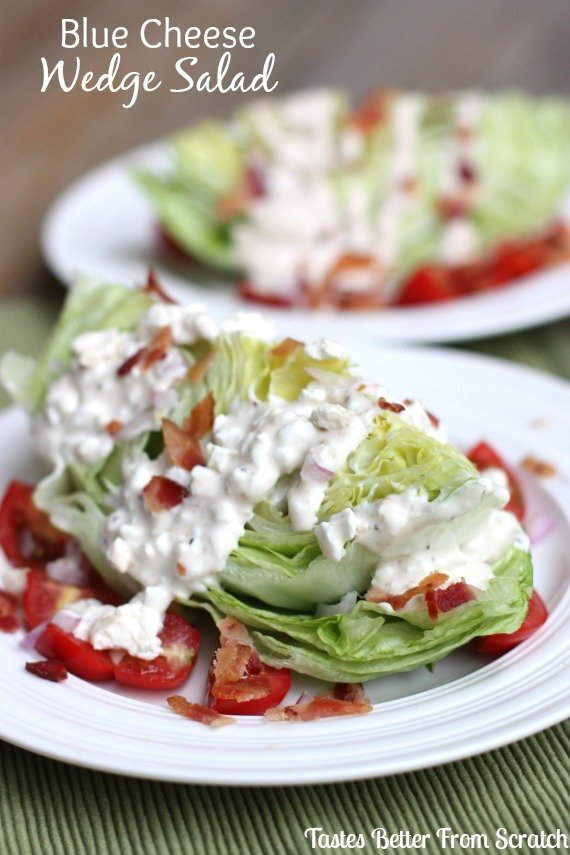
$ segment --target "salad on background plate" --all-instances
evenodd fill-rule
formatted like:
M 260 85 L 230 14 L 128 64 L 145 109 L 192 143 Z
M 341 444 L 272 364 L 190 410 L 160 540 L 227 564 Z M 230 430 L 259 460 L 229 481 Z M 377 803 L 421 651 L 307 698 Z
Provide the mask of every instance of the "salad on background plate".
M 322 89 L 255 101 L 238 112 L 229 123 L 210 121 L 189 128 L 172 138 L 170 169 L 138 168 L 136 178 L 153 205 L 166 243 L 207 265 L 234 275 L 243 298 L 276 307 L 371 309 L 446 301 L 494 289 L 570 258 L 568 229 L 557 213 L 570 184 L 570 109 L 562 99 L 532 98 L 516 92 L 492 93 L 461 91 L 435 95 L 379 89 L 354 106 L 340 90 Z
M 529 542 L 522 525 L 524 505 L 517 480 L 487 443 L 480 443 L 466 456 L 450 444 L 439 420 L 416 400 L 398 400 L 376 382 L 355 375 L 345 348 L 324 338 L 305 344 L 292 338 L 278 339 L 260 315 L 242 315 L 218 326 L 201 307 L 173 304 L 151 273 L 146 288 L 135 291 L 85 280 L 74 287 L 42 359 L 6 354 L 0 366 L 2 382 L 31 415 L 35 449 L 50 470 L 36 486 L 12 481 L 0 506 L 0 630 L 15 632 L 23 619 L 28 632 L 22 643 L 38 655 L 25 666 L 34 674 L 59 683 L 70 673 L 87 680 L 165 691 L 183 688 L 199 656 L 200 632 L 192 623 L 201 611 L 212 618 L 221 636 L 202 699 L 173 693 L 167 700 L 176 713 L 216 726 L 239 714 L 303 720 L 370 711 L 363 682 L 432 664 L 471 641 L 486 653 L 501 653 L 528 637 L 548 617 L 538 594 L 533 593 Z M 291 671 L 324 680 L 322 692 L 279 706 L 291 686 Z

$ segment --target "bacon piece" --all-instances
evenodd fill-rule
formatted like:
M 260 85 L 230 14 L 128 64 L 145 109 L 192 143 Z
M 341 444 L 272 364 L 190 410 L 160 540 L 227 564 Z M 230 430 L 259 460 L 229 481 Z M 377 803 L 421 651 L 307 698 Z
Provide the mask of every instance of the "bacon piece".
M 218 650 L 214 662 L 213 671 L 214 681 L 217 683 L 232 683 L 238 681 L 241 677 L 245 675 L 252 648 L 248 645 L 240 644 L 233 642 L 223 644 Z
M 31 673 L 40 678 L 54 682 L 60 682 L 66 679 L 68 675 L 66 666 L 60 660 L 47 660 L 35 662 L 27 662 L 25 666 L 26 670 Z
M 274 708 L 266 711 L 265 716 L 270 721 L 286 720 L 309 721 L 341 715 L 351 715 L 368 713 L 372 711 L 372 705 L 367 702 L 356 702 L 329 697 L 325 695 L 320 695 L 307 702 L 281 708 Z
M 465 603 L 475 599 L 475 595 L 464 580 L 454 583 L 445 588 L 435 590 L 435 603 L 438 610 L 442 612 L 447 612 Z
M 164 476 L 153 476 L 143 490 L 143 494 L 147 507 L 153 514 L 164 510 L 168 510 L 180 504 L 189 494 L 188 490 L 177 482 Z
M 296 351 L 298 348 L 303 346 L 303 343 L 293 338 L 285 338 L 269 351 L 270 355 L 278 357 L 282 357 L 286 358 Z
M 543 460 L 541 460 L 531 455 L 528 455 L 522 460 L 520 465 L 532 474 L 542 477 L 551 477 L 557 474 L 556 468 L 551 464 Z
M 184 430 L 199 439 L 211 430 L 214 422 L 214 415 L 215 401 L 211 391 L 206 397 L 196 404 L 185 421 L 184 426 Z
M 176 713 L 197 722 L 214 727 L 218 727 L 235 722 L 233 718 L 220 714 L 205 706 L 191 702 L 182 696 L 172 696 L 167 698 L 167 702 L 172 710 Z
M 113 420 L 105 425 L 105 431 L 111 436 L 115 436 L 125 427 L 124 422 L 117 420 Z
M 269 695 L 271 690 L 267 682 L 263 677 L 255 676 L 248 676 L 244 679 L 231 682 L 222 682 L 214 681 L 210 688 L 210 693 L 214 698 L 224 700 L 232 700 L 238 702 L 243 702 L 260 699 Z
M 367 95 L 365 99 L 354 109 L 348 118 L 349 127 L 354 129 L 365 135 L 370 133 L 379 125 L 386 121 L 389 97 L 390 93 L 389 90 L 375 89 Z
M 438 202 L 438 211 L 441 217 L 445 220 L 449 220 L 466 216 L 467 210 L 467 205 L 465 200 L 460 198 L 442 197 Z
M 163 434 L 166 448 L 169 456 L 173 464 L 190 472 L 197 465 L 204 465 L 205 459 L 202 448 L 197 438 L 189 431 L 181 428 L 169 419 L 164 419 L 162 423 Z
M 186 377 L 190 382 L 197 383 L 201 381 L 206 373 L 214 357 L 215 351 L 213 350 L 189 368 Z
M 177 301 L 172 298 L 163 288 L 159 281 L 154 268 L 151 266 L 148 271 L 146 285 L 141 289 L 145 292 L 157 297 L 160 301 L 171 304 L 177 304 Z
M 366 703 L 367 699 L 364 693 L 362 683 L 335 683 L 333 691 L 334 697 L 338 700 L 347 701 L 355 703 Z
M 250 636 L 245 626 L 235 618 L 231 616 L 227 616 L 219 622 L 218 627 L 220 634 L 220 642 L 222 646 L 231 642 L 252 647 Z
M 438 609 L 436 599 L 436 594 L 435 589 L 431 588 L 425 591 L 424 598 L 429 616 L 432 621 L 437 620 L 438 616 Z
M 140 364 L 142 370 L 148 370 L 152 365 L 166 357 L 167 353 L 173 342 L 172 331 L 170 327 L 164 327 L 159 330 L 145 347 L 141 348 L 129 357 L 121 364 L 117 370 L 117 375 L 122 377 L 130 373 L 136 365 Z
M 426 410 L 427 415 L 431 424 L 434 428 L 438 428 L 440 424 L 440 419 L 430 411 Z
M 377 589 L 371 589 L 366 595 L 365 599 L 370 602 L 383 603 L 387 603 L 391 605 L 394 610 L 401 610 L 413 597 L 424 594 L 428 591 L 439 587 L 449 578 L 446 574 L 435 571 L 427 576 L 417 585 L 410 588 L 400 595 L 389 595 L 382 591 Z
M 387 410 L 395 413 L 399 413 L 405 410 L 405 406 L 401 404 L 389 401 L 383 397 L 380 397 L 378 401 L 379 408 L 383 410 Z

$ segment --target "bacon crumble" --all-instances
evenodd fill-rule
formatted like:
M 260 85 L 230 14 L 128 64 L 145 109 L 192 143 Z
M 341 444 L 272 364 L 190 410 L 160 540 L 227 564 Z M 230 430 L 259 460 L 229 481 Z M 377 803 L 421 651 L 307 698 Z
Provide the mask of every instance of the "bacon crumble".
M 184 423 L 184 430 L 198 439 L 202 437 L 211 430 L 214 422 L 214 417 L 215 401 L 212 393 L 210 392 L 199 402 L 194 407 Z
M 148 344 L 137 351 L 129 357 L 121 364 L 117 370 L 117 375 L 121 377 L 125 376 L 131 372 L 135 366 L 140 364 L 141 370 L 145 371 L 152 367 L 155 363 L 165 358 L 173 342 L 173 337 L 171 327 L 163 327 L 156 333 Z
M 282 357 L 286 358 L 296 351 L 298 348 L 303 346 L 303 343 L 293 338 L 285 338 L 269 351 L 270 355 L 278 357 Z
M 145 292 L 157 297 L 160 301 L 171 304 L 177 304 L 177 301 L 172 298 L 164 289 L 159 280 L 153 267 L 151 266 L 148 271 L 147 280 L 145 286 L 141 289 Z
M 395 413 L 399 413 L 405 410 L 405 405 L 389 401 L 383 397 L 378 398 L 378 406 L 383 410 L 390 411 Z
M 557 473 L 556 468 L 548 462 L 535 457 L 531 455 L 528 455 L 523 458 L 520 465 L 529 472 L 540 477 L 554 477 Z
M 186 379 L 193 383 L 197 383 L 201 381 L 205 375 L 215 355 L 215 351 L 211 350 L 207 355 L 203 357 L 190 367 L 186 375 Z
M 373 588 L 366 594 L 365 598 L 368 602 L 379 603 L 387 603 L 396 611 L 403 609 L 408 602 L 415 596 L 422 595 L 441 586 L 448 578 L 449 575 L 436 571 L 427 576 L 417 585 L 410 588 L 403 593 L 398 595 L 390 595 L 383 591 Z
M 213 727 L 218 727 L 233 723 L 236 720 L 230 717 L 216 712 L 210 708 L 202 705 L 190 702 L 182 696 L 172 696 L 167 698 L 167 702 L 172 710 L 176 713 L 191 720 Z
M 164 419 L 162 423 L 163 435 L 166 449 L 171 460 L 174 465 L 184 469 L 190 471 L 197 465 L 204 465 L 205 459 L 202 448 L 196 436 L 191 432 L 181 428 L 169 419 Z
M 148 509 L 152 513 L 157 513 L 165 510 L 169 510 L 178 505 L 189 495 L 189 491 L 182 485 L 175 481 L 164 476 L 153 476 L 143 490 L 143 496 Z
M 309 721 L 342 715 L 357 715 L 371 712 L 373 708 L 369 702 L 358 702 L 333 698 L 323 695 L 319 695 L 307 702 L 279 708 L 273 708 L 266 711 L 265 718 L 270 721 Z
M 333 692 L 334 698 L 338 700 L 360 703 L 367 703 L 368 701 L 365 695 L 362 683 L 337 683 L 334 685 Z
M 25 665 L 26 670 L 39 678 L 54 682 L 60 682 L 66 679 L 68 675 L 67 667 L 60 660 L 44 660 L 46 661 L 28 662 Z

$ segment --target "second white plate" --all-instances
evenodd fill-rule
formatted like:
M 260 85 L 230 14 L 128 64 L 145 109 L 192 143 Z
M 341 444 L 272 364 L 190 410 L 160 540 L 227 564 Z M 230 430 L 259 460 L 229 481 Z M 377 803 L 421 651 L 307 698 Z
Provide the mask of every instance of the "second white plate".
M 155 217 L 152 208 L 133 181 L 130 172 L 135 164 L 158 167 L 168 162 L 168 150 L 163 142 L 129 152 L 96 168 L 65 191 L 52 206 L 44 222 L 42 242 L 44 256 L 52 271 L 67 285 L 79 274 L 86 274 L 106 281 L 137 285 L 144 280 L 148 266 L 153 264 L 172 293 L 183 302 L 198 301 L 206 304 L 213 315 L 220 317 L 239 310 L 258 308 L 239 299 L 234 287 L 213 274 L 204 274 L 187 262 L 167 258 L 157 250 Z M 316 313 L 304 309 L 264 310 L 275 321 L 277 329 L 287 334 L 293 330 L 298 337 L 313 338 L 316 326 L 333 338 L 357 337 L 360 342 L 441 342 L 467 340 L 534 326 L 570 315 L 570 263 L 529 276 L 503 289 L 432 306 L 409 307 L 362 313 Z M 570 221 L 570 196 L 562 212 Z

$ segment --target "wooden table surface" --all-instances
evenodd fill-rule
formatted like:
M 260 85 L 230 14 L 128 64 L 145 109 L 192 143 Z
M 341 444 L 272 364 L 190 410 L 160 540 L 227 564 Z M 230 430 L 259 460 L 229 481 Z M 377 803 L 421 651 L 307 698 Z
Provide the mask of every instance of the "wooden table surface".
M 159 5 L 153 0 L 48 0 L 2 0 L 3 31 L 1 88 L 3 168 L 1 208 L 2 250 L 0 261 L 0 288 L 4 293 L 49 287 L 50 278 L 41 263 L 38 240 L 41 221 L 49 204 L 69 182 L 109 156 L 158 137 L 204 115 L 227 115 L 239 101 L 239 96 L 201 93 L 170 94 L 165 90 L 143 95 L 131 110 L 121 109 L 119 96 L 108 93 L 63 92 L 51 86 L 42 95 L 40 56 L 50 61 L 73 58 L 77 52 L 60 48 L 60 18 L 87 16 L 89 24 L 97 27 L 126 25 L 132 35 L 122 58 L 124 70 L 156 70 L 165 81 L 174 80 L 173 68 L 176 58 L 192 53 L 188 48 L 151 50 L 141 47 L 137 28 L 145 18 L 169 16 L 178 26 L 254 26 L 257 34 L 254 49 L 236 52 L 236 61 L 246 74 L 255 74 L 267 53 L 274 50 L 277 57 L 275 76 L 281 92 L 313 84 L 341 84 L 359 93 L 379 83 L 433 89 L 461 86 L 521 86 L 535 92 L 570 93 L 570 3 L 566 0 L 356 0 L 200 0 L 167 0 Z M 100 72 L 107 70 L 112 50 L 81 50 L 82 67 Z M 200 51 L 200 70 L 213 69 L 218 63 L 219 51 Z

